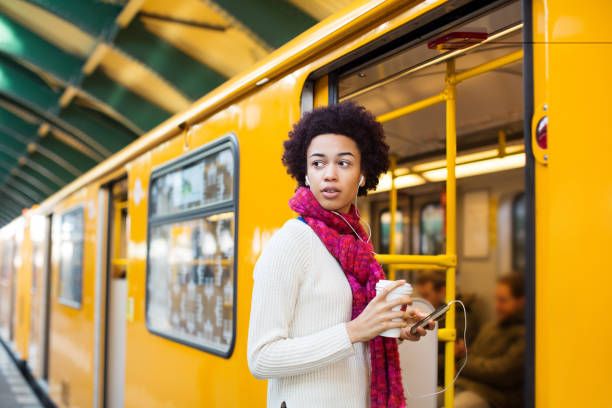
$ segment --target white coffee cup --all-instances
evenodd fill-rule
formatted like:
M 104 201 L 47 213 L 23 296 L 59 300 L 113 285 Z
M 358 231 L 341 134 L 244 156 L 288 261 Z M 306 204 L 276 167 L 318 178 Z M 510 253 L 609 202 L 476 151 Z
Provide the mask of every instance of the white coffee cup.
M 397 287 L 387 295 L 387 302 L 402 296 L 410 295 L 413 291 L 412 286 L 408 283 Z M 380 336 L 388 337 L 399 338 L 401 329 L 399 328 L 392 328 L 380 333 Z M 385 288 L 390 285 L 394 283 L 394 281 L 388 280 L 379 280 L 376 285 L 376 291 L 377 295 Z M 395 311 L 399 311 L 403 305 L 398 305 L 391 310 Z M 398 322 L 402 321 L 401 317 L 392 320 Z

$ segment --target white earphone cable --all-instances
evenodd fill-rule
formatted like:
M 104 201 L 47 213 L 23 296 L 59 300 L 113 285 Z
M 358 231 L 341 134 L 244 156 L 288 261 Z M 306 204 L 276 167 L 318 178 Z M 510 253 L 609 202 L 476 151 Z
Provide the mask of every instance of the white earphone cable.
M 422 395 L 414 396 L 406 389 L 406 394 L 411 398 L 416 399 L 420 399 L 429 397 L 434 396 L 438 394 L 446 392 L 452 385 L 454 385 L 458 377 L 467 363 L 468 356 L 467 341 L 466 335 L 467 333 L 467 312 L 465 306 L 463 302 L 459 300 L 454 300 L 448 303 L 450 307 L 453 303 L 457 303 L 461 305 L 464 313 L 464 324 L 463 337 L 465 353 L 465 357 L 463 362 L 461 366 L 457 372 L 452 382 L 448 386 L 441 390 L 434 393 L 430 393 Z

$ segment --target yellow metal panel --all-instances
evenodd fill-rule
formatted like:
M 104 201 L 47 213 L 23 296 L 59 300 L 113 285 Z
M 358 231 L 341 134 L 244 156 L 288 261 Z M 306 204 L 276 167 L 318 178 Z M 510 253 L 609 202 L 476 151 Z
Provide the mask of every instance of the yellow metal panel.
M 328 87 L 329 79 L 328 75 L 321 78 L 315 81 L 314 94 L 314 108 L 325 106 L 327 106 L 329 101 L 329 85 Z
M 225 31 L 220 31 L 167 22 L 162 22 L 154 19 L 143 17 L 142 20 L 148 29 L 199 61 L 229 78 L 245 71 L 267 55 L 269 51 L 245 32 L 228 21 L 215 10 L 204 2 L 197 0 L 185 0 L 178 2 L 170 2 L 163 0 L 149 0 L 142 6 L 142 11 L 185 20 L 198 22 L 226 28 Z
M 96 45 L 96 40 L 84 31 L 49 12 L 24 0 L 3 0 L 0 4 L 0 11 L 17 22 L 48 41 L 67 52 L 86 58 Z
M 22 359 L 27 359 L 28 355 L 29 325 L 30 327 L 30 307 L 31 303 L 30 294 L 30 290 L 32 271 L 31 269 L 32 265 L 29 261 L 32 257 L 32 249 L 30 237 L 28 218 L 21 216 L 15 226 L 15 256 L 13 259 L 16 283 L 15 289 L 14 312 L 14 341 L 17 351 Z
M 191 104 L 191 101 L 177 90 L 163 78 L 152 71 L 144 65 L 116 49 L 109 47 L 107 51 L 100 62 L 100 68 L 112 79 L 120 83 L 132 91 L 169 112 L 174 113 L 184 110 Z
M 612 150 L 612 126 L 610 121 L 612 85 L 609 79 L 612 62 L 612 26 L 609 21 L 612 14 L 612 4 L 605 0 L 595 0 L 578 7 L 575 2 L 567 0 L 545 1 L 533 1 L 534 69 L 534 111 L 541 116 L 545 104 L 549 118 L 548 137 L 548 166 L 536 163 L 536 402 L 538 407 L 607 407 L 611 406 L 610 381 L 612 330 L 607 324 L 612 276 L 607 256 L 612 238 L 612 162 L 609 157 Z
M 51 269 L 50 314 L 49 350 L 49 393 L 53 400 L 62 408 L 91 406 L 93 392 L 94 328 L 94 277 L 96 256 L 97 210 L 97 194 L 99 185 L 93 184 L 78 191 L 57 205 L 52 228 L 52 243 L 53 241 Z M 84 232 L 82 287 L 82 307 L 77 309 L 58 303 L 59 245 L 59 223 L 62 213 L 82 205 L 84 209 Z

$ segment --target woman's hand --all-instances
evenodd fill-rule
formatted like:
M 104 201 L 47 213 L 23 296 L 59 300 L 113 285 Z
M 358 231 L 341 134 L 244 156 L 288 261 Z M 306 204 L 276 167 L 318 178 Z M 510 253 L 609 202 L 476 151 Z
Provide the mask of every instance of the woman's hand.
M 356 318 L 346 324 L 347 332 L 352 343 L 367 341 L 377 336 L 385 330 L 393 328 L 405 328 L 408 323 L 403 319 L 400 321 L 392 321 L 392 319 L 403 318 L 406 312 L 401 310 L 396 311 L 390 310 L 395 306 L 412 304 L 411 296 L 405 296 L 394 299 L 387 302 L 387 295 L 396 288 L 404 284 L 405 280 L 399 280 L 385 287 L 366 307 Z
M 435 327 L 435 322 L 431 319 L 426 326 L 422 327 L 418 327 L 414 336 L 410 331 L 411 327 L 419 321 L 426 317 L 426 314 L 422 313 L 419 309 L 409 309 L 404 312 L 403 318 L 407 323 L 407 327 L 400 330 L 400 340 L 418 341 L 422 337 L 427 334 L 426 330 L 433 330 Z

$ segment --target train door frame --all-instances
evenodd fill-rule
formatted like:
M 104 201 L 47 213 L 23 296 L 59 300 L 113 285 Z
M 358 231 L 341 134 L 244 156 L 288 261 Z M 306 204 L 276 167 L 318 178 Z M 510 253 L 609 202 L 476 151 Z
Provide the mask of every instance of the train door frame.
M 101 185 L 98 195 L 98 207 L 96 265 L 94 334 L 94 373 L 93 408 L 112 406 L 110 399 L 117 397 L 123 399 L 125 387 L 125 381 L 121 381 L 121 376 L 118 383 L 108 381 L 111 371 L 117 372 L 122 371 L 125 375 L 125 357 L 126 335 L 125 330 L 119 340 L 118 336 L 122 333 L 110 333 L 118 327 L 127 326 L 126 304 L 113 302 L 113 296 L 122 291 L 118 285 L 114 285 L 112 265 L 115 260 L 113 252 L 115 235 L 115 217 L 113 212 L 117 210 L 114 200 L 113 188 L 120 183 L 127 181 L 127 175 L 123 174 Z M 113 356 L 118 349 L 123 351 L 123 357 L 117 366 Z M 127 199 L 118 210 L 127 210 Z M 127 259 L 122 259 L 125 267 L 127 272 Z M 123 286 L 127 287 L 127 279 L 123 277 L 124 282 Z
M 99 408 L 103 401 L 105 370 L 106 332 L 105 328 L 106 324 L 106 258 L 108 211 L 108 201 L 109 191 L 108 186 L 101 186 L 98 193 L 98 201 L 96 233 L 96 253 L 95 272 L 94 295 L 94 358 L 92 404 L 92 408 Z
M 41 287 L 41 305 L 42 309 L 40 327 L 41 339 L 40 337 L 41 350 L 39 354 L 39 361 L 37 362 L 40 376 L 39 381 L 46 385 L 48 380 L 49 368 L 49 356 L 50 322 L 52 302 L 51 303 L 52 269 L 51 257 L 52 255 L 52 236 L 53 214 L 44 215 L 45 223 L 45 237 L 43 245 L 44 258 Z
M 533 65 L 532 48 L 533 28 L 531 0 L 520 0 L 522 8 L 522 29 L 524 41 L 522 49 L 506 57 L 506 61 L 513 60 L 522 52 L 523 70 L 524 104 L 523 116 L 526 163 L 525 168 L 526 219 L 527 225 L 525 281 L 527 301 L 525 311 L 526 334 L 525 371 L 525 406 L 532 406 L 535 402 L 535 227 L 534 218 L 535 180 L 531 130 L 533 110 Z M 441 16 L 439 20 L 427 21 L 420 25 L 416 21 L 408 33 L 401 33 L 396 37 L 378 39 L 357 51 L 352 52 L 313 72 L 307 80 L 302 97 L 302 113 L 316 107 L 339 102 L 339 76 L 368 62 L 377 60 L 433 31 L 440 30 L 447 24 L 478 14 L 483 14 L 497 6 L 511 3 L 513 0 L 501 0 L 490 2 L 471 1 Z M 460 80 L 454 70 L 454 63 L 447 63 L 446 90 L 450 95 L 437 95 L 423 102 L 419 108 L 414 103 L 410 108 L 418 109 L 435 103 L 447 102 L 447 122 L 454 119 L 455 86 L 458 81 L 471 77 L 463 74 Z M 447 208 L 452 206 L 450 212 L 456 215 L 455 200 L 456 186 L 453 166 L 447 168 L 451 185 L 447 185 Z M 447 137 L 447 161 L 455 164 L 456 154 L 456 136 L 451 129 L 452 137 Z M 406 262 L 419 262 L 411 255 L 394 255 L 378 256 L 379 261 L 394 263 L 402 258 Z M 450 332 L 442 330 L 440 336 L 449 342 L 447 362 L 454 372 L 453 348 L 451 352 Z M 447 278 L 448 285 L 452 286 L 452 290 L 447 290 L 447 297 L 454 298 L 454 270 Z M 453 407 L 454 403 L 452 395 L 445 397 L 445 406 Z M 447 241 L 447 254 L 456 253 L 454 239 L 450 249 Z M 452 230 L 451 234 L 456 234 L 454 216 L 450 228 L 447 223 L 447 230 Z M 453 321 L 454 311 L 450 311 L 448 321 Z M 454 269 L 453 261 L 444 267 Z M 327 103 L 320 103 L 326 93 Z M 437 262 L 432 256 L 426 261 Z M 392 157 L 392 172 L 395 163 Z M 446 128 L 454 128 L 454 124 Z M 448 145 L 449 139 L 453 145 Z M 450 330 L 455 331 L 451 325 Z M 450 113 L 452 118 L 448 119 Z
M 535 327 L 536 291 L 536 261 L 535 192 L 535 159 L 532 146 L 532 118 L 534 114 L 534 77 L 533 54 L 533 7 L 532 0 L 521 0 L 523 25 L 523 65 L 524 107 L 523 111 L 524 117 L 524 147 L 526 158 L 525 169 L 525 208 L 526 212 L 525 269 L 525 326 L 526 332 L 525 398 L 525 403 L 533 406 L 536 400 L 535 355 L 535 341 L 536 331 Z

